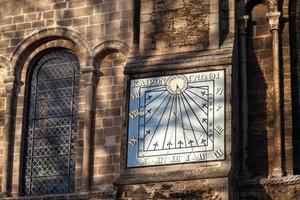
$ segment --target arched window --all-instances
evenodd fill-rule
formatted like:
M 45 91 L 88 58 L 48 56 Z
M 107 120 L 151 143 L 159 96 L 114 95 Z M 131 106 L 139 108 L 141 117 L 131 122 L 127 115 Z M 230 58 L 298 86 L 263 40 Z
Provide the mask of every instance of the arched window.
M 74 192 L 75 160 L 75 154 L 77 138 L 78 105 L 80 73 L 78 58 L 72 53 L 63 49 L 51 49 L 37 58 L 31 66 L 27 81 L 26 116 L 24 123 L 24 151 L 22 182 L 22 187 L 23 195 L 28 196 L 34 196 L 46 194 L 53 194 Z

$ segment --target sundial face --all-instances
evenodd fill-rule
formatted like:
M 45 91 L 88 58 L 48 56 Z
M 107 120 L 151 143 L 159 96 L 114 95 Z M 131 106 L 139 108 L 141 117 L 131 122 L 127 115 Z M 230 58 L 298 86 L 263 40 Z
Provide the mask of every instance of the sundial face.
M 225 158 L 225 70 L 211 71 L 176 75 L 134 79 L 130 81 L 130 91 L 128 125 L 127 160 L 127 167 L 135 167 L 194 162 L 200 162 L 226 159 Z

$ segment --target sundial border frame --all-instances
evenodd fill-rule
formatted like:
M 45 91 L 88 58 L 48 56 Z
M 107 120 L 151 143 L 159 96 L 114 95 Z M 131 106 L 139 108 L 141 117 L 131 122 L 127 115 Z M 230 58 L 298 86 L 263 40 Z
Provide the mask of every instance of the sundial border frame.
M 122 144 L 123 162 L 122 166 L 123 166 L 125 171 L 128 170 L 140 169 L 160 167 L 169 166 L 192 165 L 196 164 L 202 165 L 206 163 L 210 163 L 221 162 L 227 161 L 228 156 L 227 143 L 226 144 L 227 138 L 227 121 L 230 120 L 232 124 L 232 119 L 226 119 L 227 108 L 226 110 L 227 104 L 227 87 L 233 87 L 232 86 L 232 78 L 229 86 L 227 84 L 228 69 L 229 65 L 227 67 L 221 66 L 216 66 L 203 69 L 199 68 L 189 69 L 181 69 L 175 70 L 171 72 L 167 71 L 158 72 L 154 72 L 142 74 L 133 74 L 129 75 L 126 79 L 126 89 L 125 112 L 125 124 L 126 128 L 124 130 L 124 134 L 125 143 L 123 140 Z M 157 77 L 187 74 L 198 73 L 212 72 L 215 71 L 224 71 L 224 138 L 223 136 L 224 142 L 224 159 L 213 160 L 195 161 L 191 162 L 171 163 L 152 165 L 138 166 L 134 166 L 128 167 L 128 160 L 129 130 L 130 96 L 130 92 L 131 80 L 136 79 L 148 78 L 153 77 L 153 78 Z M 230 138 L 232 132 L 230 130 Z M 229 67 L 232 68 L 232 66 Z M 231 68 L 230 71 L 231 73 Z

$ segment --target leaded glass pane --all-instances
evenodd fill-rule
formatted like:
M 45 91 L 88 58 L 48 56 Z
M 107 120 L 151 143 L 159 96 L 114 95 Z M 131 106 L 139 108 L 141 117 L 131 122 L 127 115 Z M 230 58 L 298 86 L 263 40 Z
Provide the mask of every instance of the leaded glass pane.
M 25 153 L 23 171 L 23 193 L 27 196 L 33 196 L 47 194 L 67 193 L 74 191 L 75 157 L 77 134 L 77 125 L 79 86 L 79 64 L 76 56 L 69 52 L 64 50 L 54 50 L 40 57 L 36 63 L 32 66 L 33 70 L 30 77 L 28 90 L 29 98 L 28 96 L 27 116 L 25 134 Z

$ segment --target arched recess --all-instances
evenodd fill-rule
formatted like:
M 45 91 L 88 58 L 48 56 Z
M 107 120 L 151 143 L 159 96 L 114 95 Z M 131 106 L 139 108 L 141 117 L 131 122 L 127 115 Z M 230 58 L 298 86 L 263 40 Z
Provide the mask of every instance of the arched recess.
M 124 72 L 125 65 L 129 51 L 129 47 L 127 44 L 120 41 L 115 40 L 113 41 L 106 41 L 94 47 L 94 66 L 98 68 L 99 79 L 95 87 L 94 108 L 95 112 L 93 118 L 95 122 L 93 140 L 93 149 L 92 154 L 94 163 L 92 164 L 93 168 L 91 177 L 93 177 L 91 181 L 92 188 L 96 190 L 105 187 L 106 184 L 111 185 L 114 181 L 114 179 L 118 177 L 121 169 L 120 166 L 120 157 L 122 157 L 121 148 L 121 138 L 123 137 L 124 123 L 124 116 L 126 97 L 124 93 L 126 88 Z M 103 155 L 108 155 L 104 160 Z
M 247 159 L 246 163 L 249 171 L 250 177 L 254 177 L 258 176 L 263 177 L 267 177 L 272 171 L 272 145 L 267 145 L 272 143 L 272 118 L 273 116 L 270 110 L 272 110 L 272 86 L 273 82 L 272 73 L 272 47 L 272 37 L 266 15 L 270 10 L 270 3 L 262 0 L 258 0 L 256 1 L 248 1 L 247 4 L 246 11 L 249 16 L 247 31 L 247 90 L 248 96 L 247 100 L 248 104 L 248 132 Z M 257 148 L 258 145 L 261 148 Z
M 10 102 L 7 111 L 7 120 L 5 130 L 9 136 L 6 144 L 7 153 L 4 157 L 4 160 L 9 160 L 5 158 L 11 158 L 5 165 L 3 171 L 5 175 L 2 180 L 2 192 L 16 196 L 20 195 L 20 184 L 22 160 L 22 141 L 23 135 L 22 131 L 25 111 L 24 107 L 26 98 L 25 97 L 25 86 L 28 70 L 32 60 L 40 53 L 48 49 L 55 48 L 64 48 L 74 53 L 78 57 L 81 72 L 80 83 L 80 88 L 83 88 L 91 82 L 91 78 L 87 78 L 86 74 L 93 74 L 94 70 L 92 62 L 92 52 L 87 41 L 77 32 L 68 28 L 56 27 L 43 29 L 32 34 L 27 38 L 23 40 L 13 53 L 10 60 L 11 66 L 9 70 L 8 76 L 11 77 L 11 85 L 12 85 L 10 93 L 12 94 L 8 100 Z M 75 155 L 80 159 L 76 159 L 76 172 L 75 192 L 82 189 L 81 179 L 83 179 L 81 172 L 83 167 L 82 156 L 80 152 Z M 85 131 L 90 131 L 85 128 L 89 120 L 81 114 L 79 120 L 84 122 L 84 126 L 79 131 L 80 134 Z M 87 94 L 84 94 L 84 90 L 80 90 L 80 96 L 84 96 L 86 98 L 80 98 L 79 104 L 86 105 Z M 85 113 L 87 110 L 81 107 L 79 113 Z M 83 146 L 78 149 L 80 150 L 86 148 Z M 79 134 L 78 138 L 82 138 Z
M 256 5 L 262 3 L 260 4 L 265 4 L 268 8 L 268 10 L 274 12 L 279 11 L 277 10 L 278 8 L 278 0 L 246 0 L 246 5 L 247 11 L 250 11 L 251 13 L 251 8 L 252 8 Z
M 95 66 L 106 56 L 111 53 L 115 52 L 119 52 L 123 54 L 125 56 L 127 56 L 129 52 L 129 45 L 121 41 L 117 40 L 109 40 L 111 41 L 106 41 L 95 46 L 93 52 L 95 52 L 94 59 L 94 66 Z
M 300 124 L 299 122 L 300 118 L 300 62 L 299 58 L 300 54 L 300 0 L 289 0 L 289 27 L 290 41 L 291 63 L 292 95 L 292 104 L 293 126 L 293 162 L 294 174 L 300 174 L 300 136 L 299 132 Z
M 11 64 L 10 75 L 19 78 L 23 67 L 25 62 L 30 58 L 34 56 L 32 53 L 37 52 L 39 47 L 49 42 L 59 40 L 65 40 L 62 44 L 63 46 L 66 45 L 66 46 L 71 45 L 70 47 L 74 47 L 72 50 L 77 54 L 80 63 L 81 69 L 88 66 L 92 66 L 90 62 L 92 53 L 88 42 L 85 38 L 81 36 L 79 32 L 65 27 L 53 27 L 51 28 L 45 28 L 33 33 L 25 39 L 17 46 L 10 59 Z

